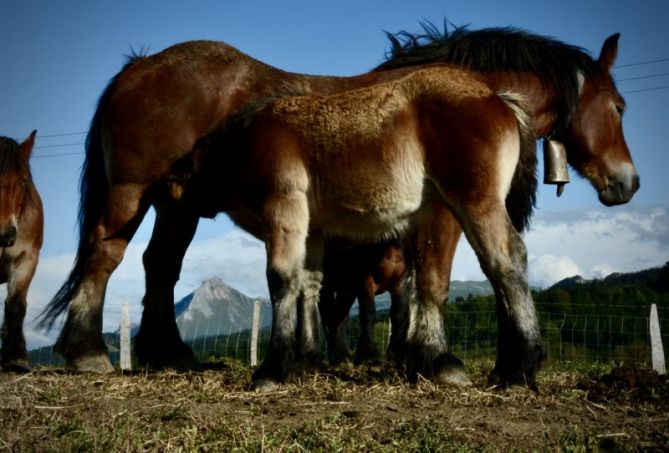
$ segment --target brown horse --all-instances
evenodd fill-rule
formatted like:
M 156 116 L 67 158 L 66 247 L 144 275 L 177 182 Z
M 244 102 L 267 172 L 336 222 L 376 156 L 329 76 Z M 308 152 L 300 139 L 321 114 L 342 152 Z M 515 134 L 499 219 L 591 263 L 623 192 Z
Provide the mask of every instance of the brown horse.
M 358 299 L 360 330 L 355 356 L 355 362 L 374 361 L 381 357 L 374 340 L 376 313 L 375 296 L 387 292 L 391 294 L 391 319 L 394 325 L 405 320 L 407 314 L 396 312 L 403 307 L 401 300 L 401 289 L 405 271 L 405 265 L 400 244 L 395 241 L 351 247 L 351 244 L 336 250 L 331 243 L 326 248 L 323 265 L 323 279 L 319 304 L 321 318 L 327 338 L 329 363 L 333 365 L 349 359 L 350 355 L 347 326 L 348 315 L 354 302 Z M 397 345 L 389 345 L 388 352 L 391 357 L 396 349 Z
M 622 117 L 626 104 L 615 87 L 610 72 L 616 58 L 619 34 L 614 34 L 605 41 L 597 60 L 593 60 L 581 49 L 550 39 L 511 29 L 486 29 L 472 32 L 462 27 L 442 34 L 428 23 L 423 35 L 412 35 L 405 32 L 389 36 L 393 47 L 389 59 L 375 70 L 382 71 L 432 62 L 446 62 L 455 63 L 482 74 L 489 86 L 497 90 L 511 90 L 521 94 L 534 126 L 535 135 L 549 141 L 562 143 L 566 146 L 568 163 L 581 175 L 590 181 L 605 206 L 627 203 L 639 187 L 639 177 L 633 165 L 622 130 Z M 453 214 L 442 206 L 435 205 L 432 217 L 414 237 L 414 244 L 405 244 L 405 255 L 412 255 L 411 250 L 422 250 L 409 258 L 415 272 L 406 283 L 415 289 L 407 291 L 407 296 L 421 298 L 435 305 L 435 318 L 429 321 L 435 325 L 442 325 L 441 308 L 447 299 L 452 261 L 461 231 Z M 490 384 L 522 383 L 524 378 L 515 374 L 520 360 L 512 321 L 506 318 L 506 308 L 498 306 L 498 344 L 496 365 L 490 377 Z M 410 349 L 421 350 L 429 338 L 424 338 L 429 329 L 414 329 L 409 334 Z M 410 373 L 425 369 L 412 352 L 407 352 L 407 360 Z M 441 375 L 447 381 L 449 373 L 434 369 L 436 379 Z M 515 225 L 520 230 L 527 225 Z
M 414 72 L 398 80 L 329 96 L 310 95 L 279 98 L 259 107 L 252 106 L 233 116 L 196 143 L 194 155 L 179 167 L 186 177 L 174 177 L 184 187 L 182 203 L 193 206 L 201 216 L 226 211 L 235 222 L 265 242 L 267 253 L 267 276 L 273 308 L 273 321 L 267 356 L 253 376 L 255 389 L 266 389 L 295 378 L 319 357 L 317 306 L 321 280 L 325 236 L 372 242 L 402 236 L 429 218 L 431 205 L 442 203 L 455 213 L 506 311 L 505 316 L 514 320 L 514 333 L 523 340 L 516 351 L 524 358 L 523 367 L 515 371 L 532 380 L 544 352 L 527 278 L 525 248 L 512 224 L 525 221 L 532 211 L 531 199 L 524 190 L 535 176 L 534 137 L 518 100 L 508 93 L 498 96 L 481 80 L 460 69 L 432 68 Z M 522 218 L 510 219 L 505 202 L 508 196 L 527 208 Z M 416 306 L 410 322 L 422 322 Z
M 0 352 L 2 369 L 9 371 L 28 371 L 30 368 L 23 330 L 23 322 L 25 317 L 27 303 L 26 296 L 37 265 L 43 238 L 43 213 L 41 201 L 32 179 L 29 163 L 36 133 L 34 130 L 25 141 L 19 144 L 14 140 L 6 137 L 0 137 L 0 283 L 8 283 L 1 337 L 2 345 Z
M 438 62 L 455 63 L 482 74 L 490 86 L 498 90 L 512 90 L 523 95 L 537 135 L 553 142 L 562 141 L 567 146 L 569 163 L 592 182 L 603 204 L 609 206 L 627 202 L 640 185 L 630 159 L 620 124 L 625 105 L 608 75 L 615 59 L 619 35 L 613 35 L 605 42 L 598 60 L 594 61 L 580 49 L 553 40 L 512 29 L 489 29 L 470 31 L 465 28 L 455 28 L 450 34 L 445 26 L 443 34 L 429 23 L 424 25 L 424 33 L 417 35 L 402 32 L 389 36 L 392 47 L 388 60 L 375 70 L 381 71 Z M 440 306 L 448 297 L 452 261 L 461 231 L 456 219 L 444 206 L 434 205 L 432 222 L 424 224 L 424 230 L 415 238 L 427 253 L 411 257 L 411 267 L 420 269 L 417 276 L 406 280 L 416 293 Z M 612 156 L 607 173 L 598 175 L 582 162 L 597 152 Z M 506 345 L 509 336 L 500 335 L 498 353 L 504 356 L 511 347 Z M 341 322 L 342 313 L 333 310 L 331 323 Z M 496 369 L 491 378 L 491 383 L 500 382 L 498 375 L 506 373 Z M 434 371 L 447 381 L 450 374 Z M 396 307 L 395 313 L 407 312 L 405 307 Z M 580 124 L 571 121 L 574 115 L 579 115 Z M 506 363 L 507 358 L 498 357 L 498 364 Z M 400 318 L 394 324 L 405 325 Z M 408 243 L 407 252 L 415 247 Z M 518 225 L 520 231 L 525 225 Z
M 169 166 L 191 149 L 196 138 L 246 103 L 290 89 L 327 94 L 395 79 L 417 69 L 409 65 L 456 63 L 480 72 L 494 89 L 523 93 L 538 136 L 561 137 L 568 146 L 569 162 L 582 173 L 612 202 L 628 200 L 638 184 L 622 133 L 619 112 L 612 108 L 625 106 L 608 74 L 617 50 L 617 34 L 606 41 L 596 62 L 581 50 L 557 41 L 515 30 L 491 29 L 469 32 L 462 30 L 426 45 L 409 40 L 405 46 L 397 45 L 390 66 L 402 66 L 395 70 L 380 67 L 376 72 L 354 77 L 317 77 L 287 73 L 259 62 L 220 42 L 191 42 L 179 44 L 153 56 L 133 58 L 111 82 L 101 97 L 87 140 L 87 155 L 81 181 L 80 238 L 76 263 L 67 281 L 51 302 L 44 321 L 48 325 L 69 307 L 68 318 L 57 345 L 71 367 L 101 371 L 112 369 L 101 333 L 103 296 L 108 278 L 120 261 L 128 242 L 151 204 L 157 213 L 153 235 L 144 257 L 147 284 L 141 328 L 136 342 L 139 362 L 158 367 L 189 363 L 193 355 L 180 339 L 173 313 L 173 288 L 179 274 L 182 258 L 197 226 L 198 216 L 191 208 L 172 200 L 165 179 Z M 412 266 L 418 266 L 415 293 L 431 301 L 437 312 L 447 295 L 451 260 L 461 229 L 445 209 L 415 240 L 426 245 L 422 254 L 410 256 Z M 438 379 L 449 369 L 435 364 L 422 367 L 421 355 L 411 358 L 415 368 Z M 437 344 L 424 349 L 446 349 L 444 338 L 417 335 L 412 344 Z M 607 166 L 590 163 L 608 161 Z M 501 352 L 509 349 L 502 343 Z M 618 189 L 618 200 L 612 194 Z

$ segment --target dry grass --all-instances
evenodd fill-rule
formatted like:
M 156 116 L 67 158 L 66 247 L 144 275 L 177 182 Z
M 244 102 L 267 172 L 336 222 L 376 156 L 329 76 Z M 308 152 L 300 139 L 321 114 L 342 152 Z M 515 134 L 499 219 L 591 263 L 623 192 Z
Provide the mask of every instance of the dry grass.
M 587 451 L 592 449 L 669 450 L 669 393 L 666 379 L 645 382 L 637 376 L 630 387 L 623 376 L 609 382 L 601 376 L 609 371 L 598 368 L 584 370 L 546 369 L 539 375 L 540 394 L 521 389 L 500 392 L 484 387 L 489 363 L 482 363 L 469 370 L 475 385 L 468 388 L 438 387 L 424 380 L 413 386 L 385 367 L 342 368 L 309 376 L 299 385 L 287 385 L 274 392 L 259 394 L 248 391 L 251 369 L 233 364 L 223 369 L 188 373 L 165 372 L 99 375 L 65 373 L 61 370 L 39 368 L 26 375 L 0 374 L 0 449 L 28 451 L 372 451 L 547 450 Z

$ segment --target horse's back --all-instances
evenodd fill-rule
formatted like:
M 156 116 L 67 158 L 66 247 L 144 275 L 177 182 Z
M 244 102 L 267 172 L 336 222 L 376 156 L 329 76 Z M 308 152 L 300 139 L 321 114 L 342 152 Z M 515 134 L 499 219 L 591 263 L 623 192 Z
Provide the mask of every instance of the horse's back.
M 104 105 L 98 105 L 102 111 L 101 138 L 108 163 L 107 173 L 112 182 L 142 183 L 159 179 L 170 164 L 192 149 L 195 140 L 228 115 L 264 91 L 272 92 L 271 84 L 281 83 L 281 71 L 259 62 L 225 43 L 212 41 L 191 41 L 172 46 L 154 55 L 134 58 L 115 79 Z

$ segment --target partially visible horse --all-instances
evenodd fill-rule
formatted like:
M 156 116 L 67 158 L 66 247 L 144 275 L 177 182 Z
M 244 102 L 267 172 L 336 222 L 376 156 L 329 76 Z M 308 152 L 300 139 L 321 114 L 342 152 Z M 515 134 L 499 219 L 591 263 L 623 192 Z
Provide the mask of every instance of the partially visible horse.
M 560 138 L 567 146 L 567 157 L 574 168 L 590 180 L 604 203 L 626 202 L 638 187 L 638 180 L 622 133 L 621 114 L 625 105 L 609 74 L 616 56 L 618 35 L 606 39 L 598 60 L 594 60 L 581 49 L 547 38 L 512 29 L 489 29 L 470 32 L 463 29 L 423 45 L 408 38 L 405 46 L 398 42 L 391 62 L 372 73 L 353 77 L 325 77 L 288 73 L 264 64 L 223 43 L 197 41 L 179 44 L 150 57 L 135 57 L 113 78 L 101 97 L 87 138 L 86 157 L 81 179 L 80 236 L 76 262 L 69 277 L 49 305 L 44 321 L 47 326 L 68 309 L 67 321 L 55 348 L 65 356 L 69 365 L 80 370 L 108 371 L 112 369 L 102 335 L 102 311 L 105 286 L 147 210 L 153 205 L 156 211 L 156 221 L 150 243 L 144 255 L 146 290 L 141 326 L 135 343 L 139 362 L 156 367 L 190 365 L 193 352 L 181 341 L 174 317 L 174 285 L 178 278 L 184 253 L 195 232 L 199 216 L 190 206 L 175 202 L 169 190 L 168 169 L 192 148 L 195 140 L 245 104 L 291 89 L 308 93 L 330 94 L 399 78 L 424 65 L 438 66 L 456 64 L 481 73 L 493 90 L 518 92 L 523 95 L 538 137 Z M 440 310 L 447 296 L 451 261 L 461 229 L 448 210 L 435 203 L 431 225 L 424 224 L 414 243 L 405 243 L 410 266 L 419 268 L 409 276 L 416 296 L 428 300 L 432 316 L 422 315 L 430 327 L 423 335 L 412 329 L 412 353 L 408 354 L 409 369 L 437 380 L 448 380 L 453 366 L 436 351 L 447 351 Z M 507 376 L 518 363 L 505 334 L 501 336 L 496 374 Z M 501 333 L 509 321 L 501 319 Z
M 350 309 L 357 298 L 358 303 L 360 330 L 355 353 L 355 363 L 380 359 L 380 354 L 374 340 L 376 316 L 375 296 L 387 292 L 391 295 L 391 319 L 400 320 L 393 323 L 404 322 L 408 314 L 395 312 L 403 307 L 400 300 L 405 268 L 402 250 L 398 241 L 353 246 L 349 245 L 335 248 L 332 243 L 326 245 L 323 266 L 323 280 L 319 304 L 322 322 L 327 338 L 329 363 L 333 365 L 349 359 L 351 354 L 349 348 L 347 322 Z M 390 358 L 400 345 L 389 345 L 388 351 Z
M 514 339 L 519 341 L 516 352 L 524 359 L 517 371 L 533 383 L 535 372 L 544 354 L 532 298 L 527 281 L 525 247 L 513 224 L 525 222 L 533 206 L 525 188 L 536 178 L 534 138 L 518 99 L 510 94 L 496 95 L 483 81 L 460 69 L 432 68 L 414 72 L 398 80 L 329 96 L 312 95 L 281 97 L 259 107 L 251 106 L 235 115 L 198 142 L 183 177 L 183 203 L 193 206 L 202 216 L 225 211 L 239 225 L 265 242 L 267 254 L 267 276 L 273 308 L 273 319 L 268 353 L 253 377 L 255 389 L 266 389 L 293 379 L 319 359 L 317 308 L 326 236 L 373 242 L 403 236 L 426 219 L 433 203 L 442 203 L 457 216 L 500 300 L 506 319 L 513 319 Z M 505 203 L 508 195 L 526 209 L 513 214 L 523 217 L 510 219 Z M 411 323 L 421 322 L 417 307 L 413 307 Z
M 30 367 L 23 330 L 23 324 L 26 312 L 28 289 L 35 272 L 43 239 L 43 213 L 41 200 L 33 182 L 29 164 L 29 160 L 34 144 L 36 131 L 33 131 L 27 139 L 20 144 L 10 138 L 0 136 L 0 283 L 7 283 L 7 292 L 1 336 L 0 363 L 5 371 L 28 371 Z

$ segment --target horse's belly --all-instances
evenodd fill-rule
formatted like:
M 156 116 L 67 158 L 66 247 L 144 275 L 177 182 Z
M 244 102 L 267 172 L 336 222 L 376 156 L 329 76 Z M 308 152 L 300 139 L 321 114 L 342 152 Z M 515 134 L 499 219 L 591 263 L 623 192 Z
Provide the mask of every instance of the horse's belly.
M 420 168 L 394 172 L 379 178 L 373 172 L 368 179 L 361 175 L 356 179 L 343 178 L 335 183 L 322 188 L 316 208 L 312 211 L 315 215 L 311 223 L 317 223 L 326 234 L 368 240 L 398 236 L 408 229 L 412 218 L 420 209 L 423 204 L 425 183 L 424 174 Z

